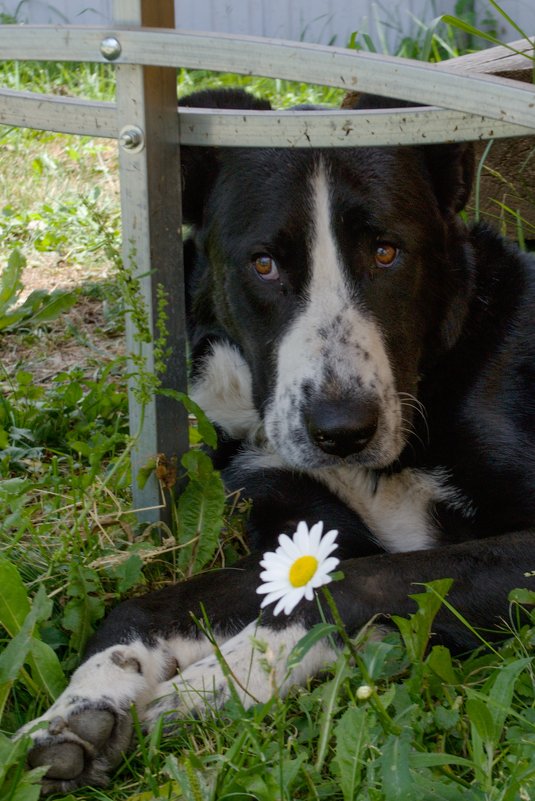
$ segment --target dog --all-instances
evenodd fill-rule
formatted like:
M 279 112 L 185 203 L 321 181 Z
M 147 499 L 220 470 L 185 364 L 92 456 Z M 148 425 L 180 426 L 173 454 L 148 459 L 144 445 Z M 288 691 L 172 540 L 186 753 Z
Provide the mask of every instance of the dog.
M 50 724 L 34 732 L 29 764 L 50 766 L 43 783 L 44 791 L 68 792 L 83 784 L 104 785 L 132 737 L 131 704 L 148 727 L 165 712 L 175 719 L 225 702 L 230 689 L 212 645 L 192 619 L 205 613 L 245 704 L 269 699 L 272 685 L 251 642 L 252 636 L 268 644 L 281 692 L 320 670 L 335 657 L 330 642 L 319 641 L 287 678 L 285 656 L 318 619 L 316 604 L 301 602 L 290 616 L 259 613 L 260 553 L 276 546 L 280 533 L 292 534 L 300 520 L 337 529 L 343 579 L 330 587 L 350 635 L 372 620 L 414 612 L 413 585 L 446 576 L 454 580 L 449 600 L 474 627 L 497 627 L 508 611 L 508 591 L 518 586 L 535 587 L 531 573 L 535 563 L 535 262 L 484 224 L 468 225 L 459 214 L 469 199 L 474 173 L 472 147 L 466 143 L 407 147 L 315 149 L 182 148 L 183 215 L 192 232 L 186 244 L 188 327 L 192 358 L 191 394 L 218 428 L 220 444 L 212 456 L 228 488 L 253 501 L 248 523 L 252 554 L 239 563 L 119 604 L 96 634 L 67 689 L 39 720 Z M 184 106 L 268 110 L 269 104 L 238 89 L 194 93 L 180 102 Z M 474 646 L 473 634 L 444 608 L 435 619 L 434 637 L 458 650 Z M 389 101 L 362 98 L 360 107 L 377 107 Z

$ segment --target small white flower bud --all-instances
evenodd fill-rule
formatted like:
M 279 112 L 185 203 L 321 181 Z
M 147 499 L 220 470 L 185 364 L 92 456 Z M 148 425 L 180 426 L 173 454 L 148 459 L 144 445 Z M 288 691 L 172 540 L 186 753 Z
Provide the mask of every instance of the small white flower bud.
M 373 693 L 373 688 L 368 685 L 362 685 L 358 687 L 356 693 L 357 699 L 362 700 L 368 700 Z

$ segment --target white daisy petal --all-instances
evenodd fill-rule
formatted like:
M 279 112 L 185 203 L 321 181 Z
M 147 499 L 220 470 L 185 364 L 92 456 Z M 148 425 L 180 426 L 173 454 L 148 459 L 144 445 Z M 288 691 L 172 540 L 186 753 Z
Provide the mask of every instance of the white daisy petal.
M 280 582 L 274 581 L 265 583 L 257 588 L 257 593 L 279 592 L 278 591 L 286 592 L 291 589 L 291 585 L 287 582 Z
M 305 554 L 310 547 L 310 540 L 308 528 L 306 524 L 302 520 L 298 525 L 297 529 L 294 535 L 293 540 L 301 554 Z
M 281 599 L 280 603 L 284 603 L 284 610 L 285 614 L 289 615 L 302 599 L 304 596 L 303 588 L 296 588 L 287 594 L 285 599 Z
M 287 591 L 283 591 L 279 592 L 274 592 L 270 593 L 262 600 L 261 607 L 262 608 L 280 599 L 284 599 L 287 595 Z
M 281 556 L 273 552 L 268 552 L 264 554 L 264 558 L 260 561 L 260 565 L 268 569 L 275 567 L 279 565 L 281 561 Z
M 320 542 L 322 538 L 323 525 L 323 521 L 319 521 L 311 527 L 309 534 L 311 548 L 313 548 L 315 553 L 318 547 Z
M 318 589 L 318 588 L 327 584 L 332 581 L 331 575 L 325 574 L 318 577 L 314 577 L 314 582 L 310 584 L 314 589 Z
M 283 596 L 278 602 L 275 607 L 273 611 L 273 615 L 276 616 L 282 611 L 285 610 L 286 596 Z
M 334 551 L 339 546 L 335 541 L 338 534 L 338 530 L 331 530 L 325 534 L 320 543 L 317 550 L 317 557 L 320 561 Z
M 309 601 L 313 600 L 314 596 L 314 586 L 311 582 L 305 586 L 305 590 L 304 597 Z
M 293 561 L 300 556 L 300 552 L 293 541 L 289 536 L 285 534 L 281 534 L 279 537 L 279 546 L 277 549 L 276 553 L 281 553 L 281 555 L 287 556 Z
M 337 568 L 340 563 L 339 559 L 335 557 L 329 557 L 321 563 L 321 571 L 325 573 L 330 573 Z

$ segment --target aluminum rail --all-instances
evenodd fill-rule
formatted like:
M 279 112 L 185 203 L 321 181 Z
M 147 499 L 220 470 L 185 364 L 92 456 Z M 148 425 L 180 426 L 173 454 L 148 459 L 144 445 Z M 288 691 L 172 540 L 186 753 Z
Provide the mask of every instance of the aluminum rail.
M 533 129 L 522 126 L 444 109 L 431 108 L 363 111 L 333 110 L 309 111 L 216 111 L 183 108 L 179 110 L 181 144 L 202 146 L 283 147 L 336 147 L 402 145 L 476 140 L 533 135 Z M 0 124 L 96 137 L 119 138 L 120 128 L 116 104 L 9 90 L 0 90 Z
M 202 33 L 167 29 L 98 28 L 75 26 L 9 26 L 0 26 L 0 51 L 3 59 L 106 62 L 209 70 L 280 78 L 401 98 L 418 104 L 435 106 L 528 127 L 535 128 L 535 86 L 489 75 L 460 75 L 454 71 L 417 61 L 332 47 L 252 37 Z

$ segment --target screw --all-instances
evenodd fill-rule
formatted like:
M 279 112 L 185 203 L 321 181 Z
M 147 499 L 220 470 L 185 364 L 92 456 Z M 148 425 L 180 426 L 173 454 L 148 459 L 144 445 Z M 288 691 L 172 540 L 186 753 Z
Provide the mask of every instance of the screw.
M 103 57 L 109 61 L 113 61 L 117 59 L 120 55 L 122 51 L 121 45 L 119 41 L 114 37 L 109 36 L 102 40 L 100 47 L 100 51 Z

